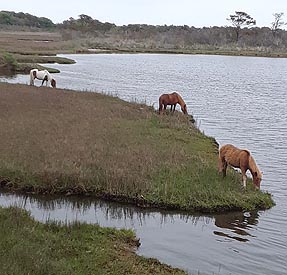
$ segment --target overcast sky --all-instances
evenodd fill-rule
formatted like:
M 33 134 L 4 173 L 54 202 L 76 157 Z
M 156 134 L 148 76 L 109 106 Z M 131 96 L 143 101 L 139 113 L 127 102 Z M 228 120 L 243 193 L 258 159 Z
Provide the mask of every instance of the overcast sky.
M 77 19 L 79 14 L 85 14 L 90 16 L 103 22 L 115 23 L 117 25 L 123 25 L 139 23 L 143 24 L 162 25 L 186 25 L 198 27 L 223 26 L 230 25 L 226 18 L 236 11 L 245 11 L 257 21 L 257 26 L 261 27 L 265 26 L 270 27 L 270 24 L 274 19 L 273 13 L 285 12 L 283 19 L 287 21 L 287 0 L 76 0 L 51 0 L 47 1 L 25 0 L 0 0 L 0 10 L 30 13 L 37 16 L 47 17 L 55 23 L 60 23 L 72 17 Z

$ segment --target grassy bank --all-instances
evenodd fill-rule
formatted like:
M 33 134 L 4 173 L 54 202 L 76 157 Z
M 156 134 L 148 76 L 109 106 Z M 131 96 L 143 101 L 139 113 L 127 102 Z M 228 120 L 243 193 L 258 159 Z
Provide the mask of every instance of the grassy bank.
M 169 49 L 153 48 L 149 49 L 143 48 L 137 47 L 139 48 L 126 48 L 124 47 L 120 48 L 116 48 L 108 47 L 104 49 L 96 49 L 93 51 L 92 49 L 82 48 L 81 50 L 77 50 L 76 53 L 139 53 L 170 54 L 177 54 L 200 55 L 212 55 L 235 56 L 259 57 L 282 58 L 287 58 L 287 53 L 282 51 L 273 51 L 267 50 L 263 51 L 259 51 L 255 49 L 243 49 L 239 50 L 235 48 L 211 48 L 178 49 Z
M 81 224 L 77 223 L 70 225 L 63 225 L 52 222 L 45 224 L 34 221 L 26 211 L 15 208 L 10 208 L 6 209 L 0 208 L 0 256 L 1 274 L 83 274 L 98 274 L 102 275 L 109 274 L 121 275 L 152 274 L 185 274 L 184 272 L 165 265 L 154 259 L 148 259 L 136 255 L 134 251 L 138 243 L 133 232 L 128 230 L 119 230 L 107 228 L 102 228 L 96 225 Z
M 125 102 L 117 98 L 95 93 L 88 93 L 32 87 L 25 85 L 15 85 L 0 83 L 0 137 L 1 141 L 0 150 L 1 157 L 0 166 L 1 185 L 9 189 L 37 193 L 48 193 L 92 195 L 97 197 L 134 203 L 143 206 L 153 206 L 194 211 L 202 211 L 209 212 L 260 208 L 264 209 L 272 206 L 273 202 L 269 194 L 255 191 L 249 182 L 247 192 L 242 192 L 240 186 L 240 175 L 231 171 L 224 180 L 217 174 L 217 145 L 214 139 L 203 136 L 191 122 L 190 118 L 177 112 L 173 115 L 157 115 L 154 109 L 148 106 Z

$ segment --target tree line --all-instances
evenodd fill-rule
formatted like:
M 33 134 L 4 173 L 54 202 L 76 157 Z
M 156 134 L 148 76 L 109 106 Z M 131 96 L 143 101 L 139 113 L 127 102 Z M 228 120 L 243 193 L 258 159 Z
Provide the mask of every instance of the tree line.
M 286 24 L 283 19 L 284 13 L 277 13 L 273 14 L 274 20 L 270 23 L 270 27 L 256 27 L 256 20 L 246 13 L 237 11 L 226 19 L 232 26 L 218 27 L 208 27 L 198 28 L 186 25 L 182 26 L 166 25 L 133 24 L 118 26 L 112 23 L 102 22 L 84 14 L 79 15 L 79 19 L 70 18 L 59 24 L 54 24 L 49 18 L 37 17 L 29 14 L 1 11 L 0 14 L 0 25 L 17 25 L 35 27 L 42 29 L 53 29 L 61 32 L 66 39 L 72 39 L 80 37 L 86 37 L 93 38 L 90 47 L 112 47 L 122 47 L 152 49 L 191 49 L 203 47 L 221 48 L 228 47 L 250 47 L 279 49 L 283 49 L 287 48 L 287 32 L 281 28 Z
M 0 25 L 5 26 L 23 26 L 35 28 L 48 28 L 55 27 L 55 25 L 50 19 L 43 17 L 39 17 L 32 15 L 28 13 L 19 12 L 19 13 L 7 11 L 0 11 Z

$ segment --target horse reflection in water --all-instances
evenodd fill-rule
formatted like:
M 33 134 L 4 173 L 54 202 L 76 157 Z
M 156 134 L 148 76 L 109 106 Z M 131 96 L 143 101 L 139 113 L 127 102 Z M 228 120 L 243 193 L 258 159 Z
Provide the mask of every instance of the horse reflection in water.
M 42 82 L 41 86 L 43 86 L 43 85 L 46 80 L 46 86 L 48 86 L 48 81 L 54 89 L 55 87 L 56 89 L 56 81 L 47 70 L 43 70 L 39 71 L 38 69 L 32 69 L 30 72 L 30 85 L 34 85 L 34 81 L 35 79 L 42 80 Z
M 255 237 L 249 233 L 248 230 L 252 228 L 252 226 L 256 225 L 258 222 L 259 215 L 257 211 L 253 211 L 255 212 L 250 212 L 242 213 L 240 212 L 224 214 L 215 215 L 215 225 L 219 228 L 227 229 L 236 235 L 234 235 L 229 232 L 214 231 L 213 233 L 216 235 L 235 240 L 242 242 L 246 242 L 250 241 L 248 237 Z
M 185 114 L 187 114 L 187 108 L 185 103 L 181 96 L 176 92 L 174 92 L 170 94 L 162 94 L 159 98 L 159 114 L 161 114 L 164 108 L 165 111 L 167 107 L 167 105 L 171 105 L 171 111 L 174 112 L 175 110 L 176 105 L 179 104 L 181 107 L 182 112 Z

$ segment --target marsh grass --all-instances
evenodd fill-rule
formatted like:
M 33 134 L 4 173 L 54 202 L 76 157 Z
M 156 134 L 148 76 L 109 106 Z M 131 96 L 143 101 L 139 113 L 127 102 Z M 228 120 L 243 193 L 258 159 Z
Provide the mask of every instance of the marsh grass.
M 47 69 L 50 73 L 60 72 L 56 69 L 43 67 L 38 63 L 47 63 L 72 64 L 76 61 L 67 58 L 56 56 L 57 53 L 70 52 L 74 52 L 72 49 L 80 47 L 81 42 L 63 41 L 61 35 L 55 32 L 18 32 L 0 31 L 0 43 L 1 47 L 0 52 L 0 68 L 3 72 L 3 66 L 13 72 L 17 72 L 28 73 L 32 68 Z M 7 56 L 9 57 L 8 62 L 7 61 Z
M 255 191 L 249 182 L 247 192 L 241 191 L 239 174 L 231 171 L 224 181 L 217 173 L 217 145 L 214 139 L 205 136 L 190 122 L 191 118 L 178 112 L 161 116 L 151 107 L 145 105 L 125 102 L 115 97 L 94 93 L 79 92 L 32 87 L 25 85 L 12 85 L 0 83 L 0 137 L 1 141 L 0 152 L 1 156 L 0 169 L 1 184 L 11 189 L 39 193 L 81 194 L 134 203 L 143 206 L 154 206 L 158 207 L 211 212 L 227 210 L 270 208 L 273 204 L 270 194 Z
M 96 274 L 103 275 L 107 274 L 124 275 L 132 274 L 133 275 L 141 274 L 145 275 L 154 274 L 186 274 L 178 269 L 167 266 L 154 259 L 149 259 L 136 255 L 134 252 L 139 242 L 131 230 L 119 230 L 81 223 L 65 224 L 54 222 L 48 222 L 43 224 L 32 219 L 27 212 L 18 208 L 10 208 L 6 209 L 0 208 L 0 256 L 1 274 L 76 274 Z
M 56 56 L 56 54 L 63 53 L 145 53 L 178 54 L 205 54 L 216 55 L 249 56 L 282 57 L 286 57 L 287 55 L 285 51 L 278 51 L 262 50 L 257 47 L 245 48 L 239 48 L 236 44 L 225 47 L 215 47 L 207 45 L 202 45 L 196 44 L 191 47 L 182 49 L 176 49 L 173 47 L 169 49 L 163 48 L 148 48 L 137 45 L 137 47 L 132 46 L 128 47 L 116 47 L 113 40 L 105 40 L 91 36 L 82 37 L 80 33 L 76 33 L 67 35 L 63 33 L 55 31 L 14 31 L 2 30 L 0 33 L 0 56 L 5 52 L 13 54 L 19 66 L 16 71 L 25 73 L 31 69 L 31 64 L 35 64 L 37 68 L 39 63 L 53 63 L 70 64 L 71 60 L 61 58 Z M 1 57 L 0 59 L 0 69 L 1 67 Z M 90 49 L 92 46 L 93 50 Z

